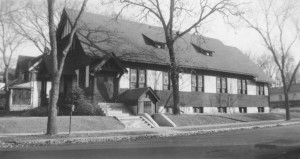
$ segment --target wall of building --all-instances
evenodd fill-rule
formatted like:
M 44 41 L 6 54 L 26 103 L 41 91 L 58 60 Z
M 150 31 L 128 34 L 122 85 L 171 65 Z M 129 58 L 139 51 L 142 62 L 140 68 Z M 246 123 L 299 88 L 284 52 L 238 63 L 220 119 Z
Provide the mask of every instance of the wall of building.
M 184 107 L 180 107 L 181 112 L 184 114 L 219 114 L 218 109 L 218 107 L 203 107 L 203 113 L 196 113 L 194 112 L 194 108 L 191 106 L 186 106 Z M 227 114 L 233 114 L 240 113 L 239 108 L 240 107 L 227 107 Z M 258 111 L 258 107 L 247 107 L 247 113 L 259 113 Z M 166 113 L 166 109 L 164 107 L 160 107 L 160 111 L 157 113 Z M 264 107 L 264 113 L 268 113 L 270 112 L 270 108 L 268 107 Z
M 209 93 L 216 93 L 216 77 L 214 76 L 204 76 L 204 92 Z
M 190 73 L 179 73 L 179 88 L 181 92 L 180 94 L 187 94 L 181 97 L 181 111 L 188 114 L 194 114 L 193 106 L 203 107 L 203 112 L 209 114 L 214 113 L 218 113 L 218 106 L 223 106 L 228 107 L 227 112 L 230 113 L 239 113 L 239 107 L 248 107 L 247 110 L 248 113 L 257 113 L 258 111 L 257 107 L 269 107 L 268 96 L 268 86 L 269 85 L 265 84 L 264 89 L 265 95 L 257 95 L 257 90 L 256 82 L 253 80 L 247 79 L 247 94 L 239 94 L 238 89 L 238 79 L 242 78 L 227 77 L 227 86 L 228 93 L 217 93 L 217 87 L 216 76 L 212 75 L 204 75 L 204 92 L 192 92 L 191 77 L 192 77 Z M 157 113 L 167 113 L 166 109 L 164 106 L 169 93 L 162 95 L 161 92 L 164 92 L 163 87 L 163 73 L 164 72 L 152 69 L 147 70 L 146 68 L 146 85 L 154 89 L 157 93 L 160 98 L 160 100 L 157 106 Z M 122 76 L 120 80 L 120 89 L 130 89 L 130 74 L 128 73 Z M 169 108 L 172 103 L 172 99 L 168 105 Z M 127 68 L 128 72 L 130 72 L 130 68 Z M 224 75 L 221 77 L 226 77 Z
M 181 73 L 179 73 L 179 91 L 186 92 L 191 92 L 191 74 Z
M 247 80 L 247 91 L 248 95 L 256 95 L 256 86 L 255 81 L 249 80 Z
M 228 78 L 227 82 L 228 80 L 228 93 L 231 94 L 238 94 L 237 90 L 238 92 L 237 79 L 233 78 Z
M 152 70 L 146 70 L 146 85 L 154 90 L 163 90 L 163 82 L 162 71 Z M 191 74 L 187 73 L 180 73 L 179 76 L 179 90 L 182 92 L 192 92 L 191 81 Z M 204 92 L 207 93 L 215 93 L 217 92 L 216 83 L 216 76 L 206 75 L 204 75 Z M 238 94 L 238 83 L 237 78 L 228 77 L 227 80 L 227 86 L 228 94 Z M 130 77 L 129 73 L 124 73 L 120 79 L 119 85 L 120 89 L 129 89 L 130 87 Z M 253 80 L 247 80 L 247 95 L 257 95 L 257 91 L 256 82 Z M 266 83 L 264 87 L 265 96 L 268 96 L 268 86 Z M 130 72 L 130 67 L 126 69 Z

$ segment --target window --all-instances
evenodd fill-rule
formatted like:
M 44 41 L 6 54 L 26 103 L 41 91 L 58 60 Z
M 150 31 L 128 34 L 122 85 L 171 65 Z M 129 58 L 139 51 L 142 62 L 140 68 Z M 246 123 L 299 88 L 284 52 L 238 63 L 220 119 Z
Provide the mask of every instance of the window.
M 151 101 L 144 101 L 144 107 L 148 107 L 146 106 L 150 107 L 149 106 L 151 107 Z
M 263 113 L 264 111 L 264 107 L 258 107 L 258 111 L 259 113 Z
M 239 112 L 242 113 L 247 113 L 247 107 L 239 107 Z
M 257 95 L 265 95 L 264 88 L 264 84 L 259 84 L 258 82 L 257 86 L 257 90 L 256 88 L 257 92 Z
M 144 40 L 146 45 L 150 45 L 156 48 L 163 49 L 165 49 L 165 43 L 160 42 L 156 41 L 153 40 L 146 36 L 147 35 L 142 34 Z
M 137 88 L 137 70 L 135 69 L 130 69 L 130 88 Z
M 130 69 L 130 88 L 141 88 L 146 87 L 146 70 L 138 69 L 140 70 L 136 69 Z
M 138 87 L 141 88 L 145 87 L 146 85 L 146 78 L 145 80 L 146 74 L 146 70 L 139 70 L 139 77 L 138 81 L 139 81 Z
M 165 108 L 166 109 L 166 113 L 174 114 L 173 113 L 173 107 L 170 106 Z
M 221 113 L 227 113 L 227 108 L 225 107 L 218 107 L 218 112 Z
M 203 113 L 203 107 L 193 107 L 193 112 L 196 113 Z
M 241 94 L 247 94 L 247 81 L 246 80 L 238 79 L 238 93 Z
M 227 93 L 227 78 L 223 77 L 217 77 L 216 86 L 217 84 L 216 88 L 217 86 L 217 93 Z
M 163 90 L 170 90 L 170 85 L 169 82 L 170 84 L 169 77 L 169 73 L 167 72 L 163 72 Z
M 192 75 L 191 78 L 191 87 L 193 92 L 204 92 L 204 84 L 203 75 Z
M 206 50 L 192 43 L 191 43 L 194 48 L 197 52 L 207 56 L 212 56 L 212 55 L 214 51 Z

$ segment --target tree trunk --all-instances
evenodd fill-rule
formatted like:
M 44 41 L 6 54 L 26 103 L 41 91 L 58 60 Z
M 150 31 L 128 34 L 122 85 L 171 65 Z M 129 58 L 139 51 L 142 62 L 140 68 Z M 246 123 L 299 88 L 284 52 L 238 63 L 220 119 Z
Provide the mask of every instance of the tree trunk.
M 287 86 L 284 86 L 284 93 L 285 101 L 286 115 L 286 120 L 290 120 L 290 110 L 289 101 L 288 92 L 285 87 Z
M 52 85 L 50 98 L 50 102 L 48 108 L 48 116 L 47 131 L 47 135 L 57 135 L 57 121 L 56 123 L 57 117 L 57 103 L 59 96 L 59 85 L 60 83 L 59 76 L 55 75 L 52 80 Z
M 8 66 L 5 66 L 4 74 L 4 78 L 5 88 L 4 88 L 6 93 L 5 98 L 6 96 L 5 109 L 6 111 L 10 111 L 9 104 L 9 85 L 8 70 L 9 72 L 8 68 L 9 70 Z
M 282 71 L 284 70 L 280 70 L 281 72 L 282 81 L 283 85 L 283 91 L 285 100 L 284 104 L 285 102 L 286 116 L 286 120 L 290 120 L 290 116 L 289 103 L 289 99 L 288 95 L 289 91 L 287 87 L 288 84 L 287 84 L 284 72 Z M 291 80 L 290 82 L 292 82 Z
M 173 93 L 173 101 L 174 113 L 175 115 L 179 115 L 180 113 L 180 107 L 179 103 L 180 103 L 179 84 L 179 74 L 177 64 L 175 57 L 175 54 L 173 44 L 169 44 L 168 46 L 170 58 L 171 66 L 170 70 L 171 74 L 172 89 Z

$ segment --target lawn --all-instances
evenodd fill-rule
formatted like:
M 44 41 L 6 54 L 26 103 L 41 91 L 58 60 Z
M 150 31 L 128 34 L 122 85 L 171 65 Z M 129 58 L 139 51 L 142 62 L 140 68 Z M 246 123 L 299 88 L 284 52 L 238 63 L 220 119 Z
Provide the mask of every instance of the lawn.
M 47 117 L 3 117 L 1 118 L 0 119 L 0 133 L 35 133 L 46 132 L 46 129 Z M 72 119 L 72 131 L 94 131 L 109 130 L 113 130 L 124 129 L 125 127 L 119 121 L 112 117 L 98 116 L 73 116 Z M 60 132 L 68 132 L 69 128 L 69 117 L 67 116 L 60 116 L 57 118 L 58 130 Z
M 264 113 L 266 114 L 259 113 L 255 113 L 253 114 L 213 114 L 207 115 L 209 114 L 190 115 L 186 114 L 178 115 L 166 115 L 178 126 L 192 126 L 201 125 L 220 124 L 230 123 L 245 122 L 264 121 L 269 120 L 274 120 L 285 119 L 285 114 L 283 113 Z M 294 118 L 300 118 L 300 113 L 291 113 L 291 117 Z

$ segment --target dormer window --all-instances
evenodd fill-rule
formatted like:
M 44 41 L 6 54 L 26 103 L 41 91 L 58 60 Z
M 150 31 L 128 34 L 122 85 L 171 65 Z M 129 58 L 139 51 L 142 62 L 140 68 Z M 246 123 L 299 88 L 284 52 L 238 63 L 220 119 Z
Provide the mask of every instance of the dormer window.
M 206 50 L 192 43 L 191 43 L 194 48 L 197 52 L 207 56 L 213 56 L 211 55 L 215 52 L 214 51 Z
M 165 49 L 165 43 L 160 42 L 156 41 L 153 40 L 146 36 L 147 35 L 142 34 L 144 40 L 146 45 L 150 45 L 156 48 L 163 49 Z

